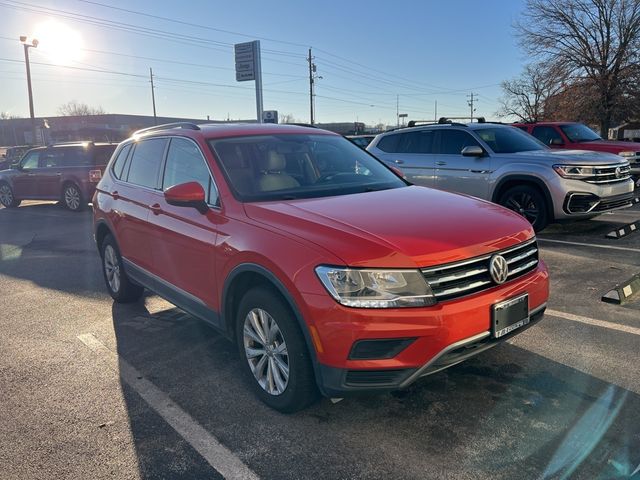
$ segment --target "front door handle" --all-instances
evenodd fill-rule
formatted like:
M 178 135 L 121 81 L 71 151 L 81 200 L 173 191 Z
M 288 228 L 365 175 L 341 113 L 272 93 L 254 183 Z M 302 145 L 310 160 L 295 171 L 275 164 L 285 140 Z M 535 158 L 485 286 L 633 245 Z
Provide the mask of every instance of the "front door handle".
M 160 205 L 156 203 L 157 204 L 154 204 L 149 207 L 151 211 L 152 211 L 154 215 L 158 215 L 162 213 L 162 209 Z
M 115 191 L 111 192 L 111 195 L 114 200 L 118 200 L 120 198 L 119 193 L 118 191 Z
M 437 161 L 434 163 L 438 166 L 443 166 L 447 164 L 445 161 Z

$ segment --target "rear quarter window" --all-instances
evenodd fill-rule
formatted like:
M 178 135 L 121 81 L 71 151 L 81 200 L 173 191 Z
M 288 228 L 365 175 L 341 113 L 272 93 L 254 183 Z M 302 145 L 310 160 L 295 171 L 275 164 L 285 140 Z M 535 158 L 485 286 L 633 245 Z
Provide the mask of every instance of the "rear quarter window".
M 122 175 L 123 170 L 126 163 L 127 158 L 133 144 L 127 144 L 119 151 L 117 156 L 113 163 L 112 170 L 113 175 L 118 179 L 120 179 Z
M 116 145 L 98 145 L 93 147 L 93 153 L 92 155 L 93 165 L 98 166 L 103 166 L 107 165 L 116 148 Z

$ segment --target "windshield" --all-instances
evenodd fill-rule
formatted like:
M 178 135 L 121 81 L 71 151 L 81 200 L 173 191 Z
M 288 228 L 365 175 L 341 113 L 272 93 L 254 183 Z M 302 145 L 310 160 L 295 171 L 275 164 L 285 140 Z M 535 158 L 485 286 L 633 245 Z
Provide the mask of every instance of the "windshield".
M 588 127 L 582 124 L 569 124 L 560 126 L 560 127 L 564 134 L 568 137 L 570 141 L 578 143 L 579 142 L 585 142 L 602 140 L 602 138 L 592 130 Z
M 491 149 L 495 153 L 513 153 L 529 151 L 543 150 L 549 148 L 532 136 L 515 127 L 495 126 L 497 127 L 488 127 L 475 129 L 474 131 Z
M 212 140 L 210 144 L 221 163 L 231 188 L 241 201 L 259 201 L 333 196 L 402 187 L 407 184 L 374 157 L 344 138 L 332 135 L 310 135 L 287 134 L 283 135 L 263 135 Z

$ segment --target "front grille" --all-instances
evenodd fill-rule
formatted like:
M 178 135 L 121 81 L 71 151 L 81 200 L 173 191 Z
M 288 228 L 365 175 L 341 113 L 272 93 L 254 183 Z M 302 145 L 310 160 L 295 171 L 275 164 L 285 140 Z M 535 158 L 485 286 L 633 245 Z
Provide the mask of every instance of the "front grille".
M 631 169 L 628 163 L 622 164 L 611 166 L 603 166 L 595 167 L 595 174 L 589 178 L 583 179 L 587 182 L 593 184 L 604 184 L 624 181 L 630 178 L 630 171 Z
M 436 298 L 440 301 L 450 300 L 481 291 L 497 285 L 489 273 L 489 265 L 491 257 L 496 254 L 502 255 L 507 261 L 509 269 L 507 282 L 523 275 L 535 269 L 538 263 L 538 250 L 535 238 L 519 245 L 490 254 L 464 261 L 429 268 L 421 270 L 425 279 L 429 284 Z

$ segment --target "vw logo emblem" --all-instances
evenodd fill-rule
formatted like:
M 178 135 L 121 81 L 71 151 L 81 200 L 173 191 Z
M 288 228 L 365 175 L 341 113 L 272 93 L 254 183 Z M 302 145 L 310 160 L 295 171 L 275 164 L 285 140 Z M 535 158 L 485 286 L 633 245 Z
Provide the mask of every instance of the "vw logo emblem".
M 621 167 L 616 167 L 615 172 L 616 179 L 617 178 L 621 178 L 622 176 L 622 172 Z
M 489 267 L 490 274 L 492 278 L 496 284 L 501 284 L 506 281 L 509 274 L 508 264 L 506 260 L 503 256 L 497 254 L 492 256 L 490 260 Z

